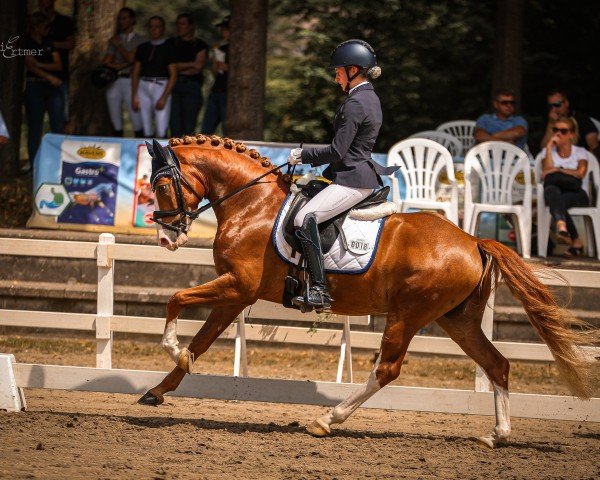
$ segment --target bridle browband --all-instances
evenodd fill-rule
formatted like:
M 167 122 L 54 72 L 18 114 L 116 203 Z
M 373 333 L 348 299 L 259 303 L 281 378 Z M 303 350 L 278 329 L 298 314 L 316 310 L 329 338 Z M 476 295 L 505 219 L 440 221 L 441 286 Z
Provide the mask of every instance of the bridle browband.
M 169 145 L 165 150 L 164 148 L 167 165 L 160 168 L 154 173 L 154 181 L 152 187 L 153 191 L 155 189 L 154 184 L 159 178 L 163 177 L 170 176 L 173 180 L 177 202 L 177 208 L 170 210 L 155 210 L 153 214 L 152 220 L 166 229 L 177 233 L 178 236 L 182 233 L 186 234 L 192 221 L 205 211 L 210 209 L 220 204 L 240 192 L 254 185 L 267 176 L 288 165 L 288 162 L 274 168 L 218 199 L 194 210 L 186 210 L 183 194 L 182 184 L 188 187 L 195 196 L 201 201 L 203 197 L 199 194 L 195 190 L 182 174 L 179 164 L 172 158 L 176 158 L 175 154 Z M 177 226 L 165 222 L 161 219 L 166 217 L 179 215 Z

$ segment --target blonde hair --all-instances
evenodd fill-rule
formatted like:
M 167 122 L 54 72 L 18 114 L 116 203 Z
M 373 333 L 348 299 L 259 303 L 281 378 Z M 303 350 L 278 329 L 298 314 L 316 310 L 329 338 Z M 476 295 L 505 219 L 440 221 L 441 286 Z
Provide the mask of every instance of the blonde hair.
M 559 123 L 565 123 L 569 125 L 569 127 L 574 134 L 570 142 L 574 145 L 578 143 L 579 137 L 579 130 L 577 121 L 574 117 L 566 116 L 561 116 L 556 120 L 555 125 Z

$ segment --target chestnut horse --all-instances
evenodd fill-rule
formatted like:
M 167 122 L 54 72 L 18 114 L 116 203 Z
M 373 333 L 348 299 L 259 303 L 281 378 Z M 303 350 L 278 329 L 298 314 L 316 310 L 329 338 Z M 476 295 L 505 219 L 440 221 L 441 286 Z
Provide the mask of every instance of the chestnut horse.
M 509 437 L 510 429 L 508 386 L 509 363 L 481 331 L 482 316 L 492 287 L 501 275 L 511 291 L 522 303 L 532 324 L 551 350 L 567 384 L 575 395 L 588 398 L 593 386 L 588 374 L 592 364 L 579 353 L 578 346 L 599 340 L 598 330 L 571 330 L 572 325 L 585 325 L 559 307 L 547 287 L 538 280 L 529 266 L 511 249 L 493 240 L 478 239 L 466 233 L 440 215 L 429 213 L 392 214 L 385 222 L 374 261 L 365 273 L 354 275 L 328 274 L 333 313 L 345 315 L 386 314 L 387 319 L 378 358 L 366 384 L 307 428 L 315 436 L 327 436 L 332 424 L 342 423 L 369 397 L 398 377 L 410 341 L 417 332 L 431 322 L 437 322 L 448 334 L 485 372 L 493 385 L 497 423 L 492 432 L 478 440 L 492 448 Z M 194 363 L 245 308 L 261 299 L 281 304 L 287 267 L 274 250 L 271 234 L 279 210 L 290 189 L 289 177 L 273 170 L 269 161 L 257 152 L 231 140 L 197 135 L 169 141 L 175 158 L 171 160 L 168 150 L 154 142 L 153 175 L 157 207 L 156 215 L 159 245 L 174 250 L 186 243 L 187 231 L 201 199 L 208 199 L 213 205 L 218 225 L 213 247 L 215 268 L 219 278 L 202 285 L 177 291 L 168 301 L 165 330 L 162 345 L 177 365 L 160 384 L 148 391 L 138 402 L 150 405 L 162 404 L 164 393 L 175 390 Z M 179 349 L 176 333 L 177 318 L 184 307 L 190 305 L 210 306 L 212 310 L 206 322 L 187 348 Z

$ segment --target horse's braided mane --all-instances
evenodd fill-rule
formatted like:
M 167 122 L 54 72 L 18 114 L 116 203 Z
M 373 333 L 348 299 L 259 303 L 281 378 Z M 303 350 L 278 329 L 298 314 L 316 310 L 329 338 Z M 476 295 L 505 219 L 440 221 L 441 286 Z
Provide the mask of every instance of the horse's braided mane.
M 181 145 L 191 145 L 195 144 L 216 149 L 224 149 L 231 150 L 249 157 L 254 160 L 260 161 L 261 166 L 267 168 L 273 166 L 267 157 L 262 157 L 258 151 L 254 149 L 250 149 L 244 144 L 227 137 L 223 138 L 217 135 L 212 135 L 208 136 L 203 134 L 197 134 L 193 136 L 187 135 L 182 138 L 173 137 L 169 139 L 169 145 L 173 147 Z M 289 183 L 293 182 L 291 176 L 287 174 L 282 174 L 281 170 L 276 170 L 276 175 L 280 175 L 285 182 Z

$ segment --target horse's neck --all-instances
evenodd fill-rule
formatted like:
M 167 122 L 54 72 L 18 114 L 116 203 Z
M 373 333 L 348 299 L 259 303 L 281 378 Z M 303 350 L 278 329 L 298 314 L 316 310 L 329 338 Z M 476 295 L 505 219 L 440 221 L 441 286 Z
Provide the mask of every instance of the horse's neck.
M 219 226 L 229 226 L 237 221 L 249 224 L 270 220 L 274 221 L 287 192 L 280 175 L 270 174 L 256 184 L 242 190 L 215 207 L 214 210 Z M 203 173 L 209 183 L 209 200 L 214 202 L 251 182 L 267 172 L 271 167 L 259 167 L 258 161 L 231 152 L 231 161 L 223 161 L 222 157 L 214 157 L 207 159 Z

